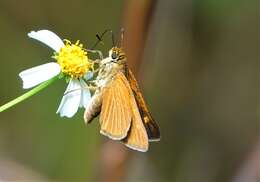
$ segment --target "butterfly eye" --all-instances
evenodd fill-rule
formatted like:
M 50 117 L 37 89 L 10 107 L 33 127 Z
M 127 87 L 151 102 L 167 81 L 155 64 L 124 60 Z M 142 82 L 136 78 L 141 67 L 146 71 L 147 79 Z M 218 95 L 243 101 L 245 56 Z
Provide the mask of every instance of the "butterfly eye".
M 113 58 L 111 59 L 116 59 L 117 57 L 117 53 L 115 52 L 113 52 L 111 56 Z

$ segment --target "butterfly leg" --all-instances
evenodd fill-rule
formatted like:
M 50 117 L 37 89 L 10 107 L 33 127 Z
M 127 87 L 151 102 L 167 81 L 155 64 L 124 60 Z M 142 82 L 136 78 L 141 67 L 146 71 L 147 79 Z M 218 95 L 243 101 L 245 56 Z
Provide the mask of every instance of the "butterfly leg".
M 94 92 L 95 91 L 99 88 L 96 86 L 87 86 L 83 88 L 79 88 L 68 91 L 64 93 L 64 96 L 70 93 L 83 89 L 89 89 L 89 90 Z
M 103 61 L 103 56 L 102 52 L 98 50 L 86 49 L 88 53 L 89 52 L 94 53 L 99 55 L 100 61 L 99 59 L 99 63 L 102 59 Z

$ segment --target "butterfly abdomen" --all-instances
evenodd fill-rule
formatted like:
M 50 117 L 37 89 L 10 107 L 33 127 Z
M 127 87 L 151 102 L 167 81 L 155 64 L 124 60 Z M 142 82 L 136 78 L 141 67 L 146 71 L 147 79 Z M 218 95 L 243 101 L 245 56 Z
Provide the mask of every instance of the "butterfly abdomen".
M 101 110 L 102 100 L 102 92 L 97 92 L 97 94 L 96 92 L 92 98 L 91 98 L 90 102 L 85 110 L 84 117 L 85 123 L 90 123 L 94 118 L 98 116 Z

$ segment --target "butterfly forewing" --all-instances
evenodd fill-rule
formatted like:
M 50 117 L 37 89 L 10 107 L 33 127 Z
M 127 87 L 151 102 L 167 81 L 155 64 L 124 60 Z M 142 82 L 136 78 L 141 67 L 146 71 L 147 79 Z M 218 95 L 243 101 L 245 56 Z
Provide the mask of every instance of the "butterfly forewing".
M 159 141 L 160 139 L 160 132 L 159 127 L 152 117 L 147 107 L 143 97 L 136 80 L 131 70 L 127 69 L 127 77 L 130 84 L 132 90 L 134 94 L 137 105 L 139 109 L 139 112 L 141 116 L 148 135 L 149 141 Z
M 129 100 L 129 93 L 127 90 L 126 86 L 120 80 L 121 75 L 117 74 L 109 84 L 107 87 L 103 88 L 103 93 L 102 98 L 103 98 L 101 110 L 100 119 L 101 128 L 100 132 L 105 135 L 111 138 L 116 140 L 120 140 L 126 137 L 131 124 L 131 112 Z

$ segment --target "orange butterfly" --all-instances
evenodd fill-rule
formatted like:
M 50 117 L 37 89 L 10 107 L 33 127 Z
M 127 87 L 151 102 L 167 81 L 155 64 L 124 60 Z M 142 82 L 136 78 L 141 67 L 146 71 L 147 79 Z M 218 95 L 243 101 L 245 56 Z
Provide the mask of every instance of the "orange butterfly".
M 86 123 L 90 123 L 94 118 L 100 114 L 100 122 L 101 128 L 100 133 L 114 140 L 121 140 L 127 147 L 143 152 L 148 151 L 149 141 L 160 141 L 160 131 L 158 126 L 149 112 L 136 80 L 132 72 L 128 69 L 126 55 L 122 48 L 114 47 L 109 52 L 109 57 L 101 60 L 99 64 L 99 71 L 95 81 L 97 88 L 91 100 L 84 113 L 84 118 Z

